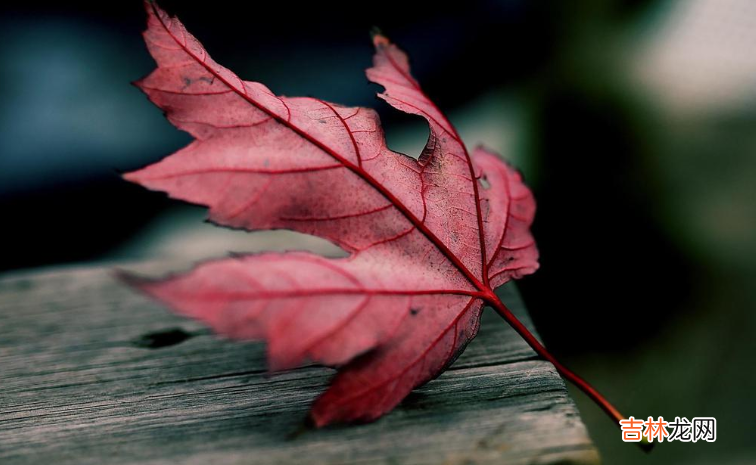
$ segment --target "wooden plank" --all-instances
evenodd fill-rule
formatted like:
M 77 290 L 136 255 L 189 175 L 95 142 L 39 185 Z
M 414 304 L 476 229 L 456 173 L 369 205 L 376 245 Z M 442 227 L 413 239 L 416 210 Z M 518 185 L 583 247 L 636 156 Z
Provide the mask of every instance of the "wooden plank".
M 112 266 L 12 274 L 0 279 L 0 464 L 58 463 L 62 464 L 211 463 L 410 463 L 414 464 L 501 463 L 597 463 L 598 457 L 573 403 L 552 365 L 537 359 L 531 349 L 499 318 L 486 312 L 479 336 L 448 372 L 419 389 L 391 414 L 372 424 L 309 430 L 300 428 L 310 403 L 326 387 L 333 370 L 312 366 L 268 376 L 264 364 L 264 347 L 260 344 L 242 344 L 219 339 L 194 322 L 179 318 L 115 280 Z M 512 310 L 529 324 L 529 320 L 514 287 L 507 285 L 499 293 Z M 173 264 L 145 264 L 126 268 L 154 274 L 178 267 Z

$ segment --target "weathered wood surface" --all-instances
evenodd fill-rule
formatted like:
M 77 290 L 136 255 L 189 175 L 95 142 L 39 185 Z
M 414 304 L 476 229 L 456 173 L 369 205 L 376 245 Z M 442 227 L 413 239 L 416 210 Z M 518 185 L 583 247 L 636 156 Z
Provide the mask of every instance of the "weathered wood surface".
M 597 463 L 597 454 L 561 379 L 549 363 L 536 359 L 535 354 L 505 323 L 492 314 L 485 315 L 479 336 L 448 372 L 419 389 L 391 414 L 372 424 L 309 430 L 300 429 L 310 403 L 325 387 L 333 370 L 312 366 L 270 376 L 266 374 L 263 345 L 221 341 L 195 323 L 179 318 L 113 279 L 113 268 L 102 267 L 4 275 L 0 281 L 0 463 L 6 465 L 40 463 L 77 464 L 340 463 L 381 463 L 454 464 L 458 463 L 537 464 Z M 513 286 L 507 285 L 500 292 L 505 302 L 523 319 L 530 322 Z M 124 267 L 144 272 L 163 271 L 172 267 L 151 265 Z M 181 330 L 158 336 L 153 335 L 179 328 L 191 336 L 175 345 L 162 345 L 181 340 Z

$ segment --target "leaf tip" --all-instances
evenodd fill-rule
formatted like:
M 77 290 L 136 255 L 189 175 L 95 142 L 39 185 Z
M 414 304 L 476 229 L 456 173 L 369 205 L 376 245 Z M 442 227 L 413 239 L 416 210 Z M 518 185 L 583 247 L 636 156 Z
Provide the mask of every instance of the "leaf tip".
M 152 0 L 143 0 L 143 5 L 148 15 L 154 12 L 154 8 L 160 9 L 156 2 Z
M 137 174 L 139 170 L 135 171 L 132 171 L 119 174 L 121 178 L 129 182 L 136 183 L 138 184 L 139 182 Z
M 152 0 L 144 0 L 143 4 L 148 17 L 148 25 L 150 18 L 154 18 L 158 21 L 162 22 L 171 18 L 172 16 L 167 13 L 164 9 L 160 7 L 156 1 Z
M 149 11 L 152 10 L 161 11 L 162 9 L 161 8 L 155 0 L 143 0 L 144 7 Z
M 370 35 L 371 33 L 371 38 L 376 49 L 381 49 L 387 46 L 391 43 L 389 39 L 384 35 L 380 28 L 374 26 L 371 30 Z
M 308 415 L 305 422 L 309 427 L 315 429 L 319 429 L 326 426 L 330 423 L 329 419 L 318 413 L 313 406 Z

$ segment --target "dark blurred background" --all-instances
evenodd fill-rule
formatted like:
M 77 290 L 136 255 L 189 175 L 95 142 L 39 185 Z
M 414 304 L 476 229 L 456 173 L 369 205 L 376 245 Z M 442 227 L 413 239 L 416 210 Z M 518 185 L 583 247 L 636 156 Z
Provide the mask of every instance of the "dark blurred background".
M 756 214 L 756 4 L 750 0 L 468 1 L 450 5 L 388 0 L 373 4 L 350 2 L 162 2 L 162 6 L 181 18 L 217 60 L 246 79 L 261 81 L 281 95 L 312 95 L 344 104 L 376 107 L 382 115 L 392 149 L 418 154 L 428 134 L 421 120 L 397 114 L 373 96 L 378 87 L 367 84 L 362 71 L 370 64 L 369 30 L 376 25 L 411 54 L 414 74 L 458 128 L 468 144 L 486 143 L 521 168 L 536 194 L 539 208 L 534 230 L 542 255 L 542 269 L 518 284 L 548 346 L 616 402 L 624 413 L 638 417 L 713 416 L 719 421 L 717 443 L 665 443 L 647 458 L 621 440 L 617 430 L 581 393 L 573 393 L 606 463 L 746 464 L 756 461 L 755 424 Z M 190 141 L 187 135 L 175 130 L 130 82 L 154 68 L 140 36 L 145 24 L 141 1 L 5 3 L 0 10 L 0 207 L 3 215 L 1 271 L 73 263 L 176 258 L 193 260 L 249 249 L 249 235 L 203 225 L 203 212 L 123 182 L 117 174 L 156 161 Z M 326 251 L 324 242 L 288 234 L 266 235 L 262 244 L 275 248 L 297 244 Z

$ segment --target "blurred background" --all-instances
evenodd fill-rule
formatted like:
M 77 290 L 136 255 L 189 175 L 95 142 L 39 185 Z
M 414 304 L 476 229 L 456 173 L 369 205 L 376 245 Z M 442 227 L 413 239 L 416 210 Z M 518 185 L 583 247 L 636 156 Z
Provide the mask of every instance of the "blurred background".
M 471 146 L 480 142 L 497 150 L 522 169 L 540 205 L 534 230 L 542 255 L 542 269 L 518 284 L 548 346 L 613 400 L 627 416 L 715 416 L 718 421 L 717 443 L 664 443 L 648 457 L 621 441 L 618 430 L 579 392 L 573 394 L 606 463 L 746 464 L 756 462 L 756 371 L 756 2 L 749 0 L 465 1 L 453 6 L 387 0 L 374 4 L 347 2 L 165 2 L 161 6 L 180 17 L 217 60 L 246 79 L 264 82 L 278 94 L 315 96 L 348 105 L 372 106 L 380 111 L 392 149 L 417 154 L 425 143 L 428 131 L 421 119 L 398 114 L 373 96 L 379 87 L 367 84 L 362 71 L 371 63 L 370 29 L 376 25 L 411 54 L 414 74 Z M 251 249 L 249 235 L 203 224 L 204 212 L 123 182 L 117 174 L 156 161 L 189 142 L 130 82 L 152 71 L 153 65 L 140 36 L 145 20 L 140 1 L 123 2 L 12 2 L 0 6 L 0 204 L 3 244 L 0 271 L 75 263 L 178 258 L 192 261 Z M 268 233 L 254 247 L 291 248 L 292 244 L 329 252 L 325 242 L 292 234 Z

